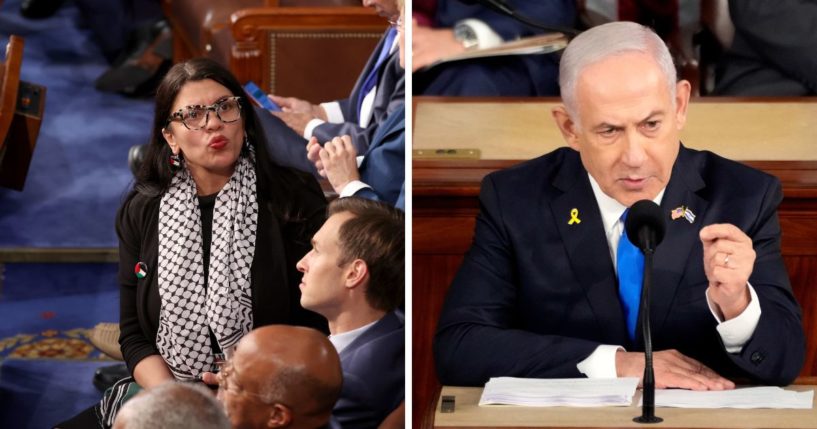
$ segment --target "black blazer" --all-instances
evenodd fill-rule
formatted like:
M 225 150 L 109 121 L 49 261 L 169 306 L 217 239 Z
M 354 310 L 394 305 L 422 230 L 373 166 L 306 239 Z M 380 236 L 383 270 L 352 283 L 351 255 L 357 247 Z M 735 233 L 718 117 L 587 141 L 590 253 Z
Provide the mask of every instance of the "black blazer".
M 315 180 L 304 174 L 303 190 L 297 193 L 300 200 L 292 203 L 303 213 L 303 220 L 283 223 L 274 215 L 267 199 L 261 192 L 258 196 L 259 210 L 255 254 L 251 269 L 251 284 L 254 327 L 272 324 L 288 324 L 309 326 L 327 332 L 326 321 L 320 316 L 301 307 L 299 284 L 301 276 L 294 265 L 311 249 L 310 241 L 325 219 L 325 200 Z M 159 324 L 160 298 L 158 288 L 158 221 L 161 196 L 152 197 L 134 191 L 127 199 L 117 214 L 116 228 L 119 238 L 120 336 L 119 340 L 124 358 L 131 373 L 138 362 L 148 356 L 159 354 L 155 342 Z M 147 265 L 147 275 L 139 280 L 134 273 L 134 266 L 141 261 Z M 279 174 L 295 174 L 290 170 L 281 170 Z
M 617 282 L 597 203 L 577 151 L 563 147 L 544 156 L 487 176 L 483 181 L 474 240 L 446 298 L 436 334 L 435 356 L 440 380 L 445 384 L 478 385 L 496 376 L 537 377 L 583 377 L 575 366 L 602 344 L 624 345 L 630 351 L 644 349 L 640 339 L 630 345 L 617 292 Z M 655 254 L 651 316 L 654 350 L 675 349 L 700 361 L 722 375 L 747 377 L 758 383 L 786 384 L 794 380 L 804 363 L 805 346 L 798 305 L 793 296 L 780 250 L 780 229 L 776 209 L 783 196 L 778 179 L 708 152 L 692 151 L 681 146 L 660 208 L 667 214 L 667 234 Z M 762 314 L 754 334 L 738 355 L 725 352 L 704 295 L 708 284 L 704 271 L 699 230 L 707 224 L 731 222 L 752 238 L 757 256 L 750 282 L 758 294 Z M 670 211 L 684 204 L 698 216 L 692 224 L 683 219 L 670 221 Z M 578 209 L 581 224 L 568 225 L 572 209 Z

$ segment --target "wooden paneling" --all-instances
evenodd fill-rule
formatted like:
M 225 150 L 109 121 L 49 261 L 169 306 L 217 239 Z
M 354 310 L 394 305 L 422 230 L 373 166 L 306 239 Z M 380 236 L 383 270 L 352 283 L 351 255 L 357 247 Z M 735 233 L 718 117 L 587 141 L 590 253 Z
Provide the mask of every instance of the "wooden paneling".
M 228 2 L 209 0 L 163 0 L 162 5 L 173 32 L 173 63 L 201 56 L 213 59 L 231 70 L 242 83 L 253 81 L 266 91 L 277 95 L 298 97 L 315 103 L 347 97 L 370 55 L 388 24 L 385 19 L 377 15 L 373 8 L 363 7 L 359 0 L 243 0 Z
M 445 294 L 464 254 L 471 243 L 476 216 L 478 212 L 478 197 L 480 182 L 487 173 L 516 164 L 518 160 L 442 161 L 424 161 L 414 161 L 413 170 L 413 370 L 413 419 L 415 427 L 432 427 L 434 416 L 435 393 L 439 387 L 433 363 L 432 341 Z M 807 357 L 800 376 L 817 376 L 817 161 L 753 161 L 746 164 L 778 176 L 783 184 L 784 198 L 778 211 L 782 230 L 782 250 L 795 294 L 803 309 L 803 324 L 807 337 Z
M 413 398 L 413 420 L 415 427 L 426 418 L 423 413 L 434 408 L 434 392 L 438 385 L 433 358 L 431 339 L 436 328 L 443 301 L 441 297 L 453 279 L 454 274 L 462 261 L 462 254 L 458 255 L 415 255 L 412 262 L 413 270 L 412 292 L 414 309 L 412 326 Z M 427 422 L 421 427 L 430 427 Z M 415 229 L 417 224 L 415 219 Z
M 556 98 L 494 99 L 414 97 L 414 149 L 480 149 L 484 160 L 509 160 L 532 159 L 566 144 L 551 115 L 551 110 L 560 103 Z M 772 99 L 707 97 L 692 100 L 689 107 L 687 122 L 680 136 L 686 147 L 712 150 L 725 157 L 740 160 L 817 161 L 813 128 L 817 112 L 817 100 L 812 97 Z
M 271 93 L 305 99 L 314 103 L 347 97 L 364 66 L 386 28 L 388 24 L 369 7 L 281 7 L 277 8 L 255 8 L 238 11 L 232 17 L 232 36 L 235 41 L 231 54 L 230 67 L 242 81 L 252 80 Z
M 802 321 L 807 340 L 807 352 L 805 362 L 800 376 L 817 376 L 817 256 L 783 256 L 790 278 L 796 299 L 801 305 L 803 317 Z M 811 235 L 812 245 L 817 244 L 817 236 Z M 813 218 L 812 222 L 817 222 L 817 218 Z

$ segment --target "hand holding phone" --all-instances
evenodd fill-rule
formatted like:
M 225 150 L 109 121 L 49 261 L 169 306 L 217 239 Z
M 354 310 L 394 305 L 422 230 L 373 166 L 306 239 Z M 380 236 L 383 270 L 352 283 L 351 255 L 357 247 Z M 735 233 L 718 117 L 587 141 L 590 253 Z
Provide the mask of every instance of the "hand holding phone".
M 245 91 L 255 103 L 257 105 L 267 110 L 274 111 L 281 111 L 281 108 L 268 97 L 266 93 L 252 81 L 248 81 L 244 86 Z

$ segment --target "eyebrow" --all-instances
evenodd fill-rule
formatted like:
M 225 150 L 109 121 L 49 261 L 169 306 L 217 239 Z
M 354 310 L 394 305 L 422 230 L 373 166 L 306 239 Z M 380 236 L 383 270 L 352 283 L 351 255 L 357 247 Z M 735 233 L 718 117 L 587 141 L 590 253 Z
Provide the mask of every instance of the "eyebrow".
M 224 95 L 217 99 L 213 103 L 207 104 L 190 104 L 182 107 L 178 110 L 182 110 L 186 108 L 203 106 L 206 107 L 212 106 L 227 99 L 228 98 L 233 97 L 233 95 Z
M 620 129 L 624 128 L 624 125 L 608 123 L 609 122 L 602 122 L 601 124 L 597 125 L 592 128 L 593 131 L 599 131 L 603 129 L 609 128 L 616 129 Z M 662 110 L 654 110 L 648 114 L 645 118 L 639 121 L 638 124 L 641 124 L 649 121 L 657 116 L 662 116 L 666 113 Z
M 650 120 L 654 120 L 656 116 L 660 116 L 663 117 L 665 113 L 663 110 L 655 110 L 650 113 L 646 118 L 638 123 L 642 123 L 649 122 Z

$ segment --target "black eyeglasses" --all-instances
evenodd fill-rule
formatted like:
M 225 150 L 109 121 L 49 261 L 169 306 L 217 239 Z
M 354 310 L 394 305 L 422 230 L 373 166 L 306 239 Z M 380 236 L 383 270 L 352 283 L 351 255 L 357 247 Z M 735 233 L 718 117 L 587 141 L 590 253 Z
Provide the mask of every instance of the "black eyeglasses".
M 210 106 L 204 105 L 195 105 L 187 106 L 172 114 L 168 119 L 168 123 L 175 120 L 179 120 L 188 130 L 201 130 L 207 126 L 209 118 L 209 112 L 214 111 L 219 120 L 225 123 L 231 123 L 241 119 L 241 106 L 239 102 L 242 97 L 238 96 L 232 96 L 219 101 Z

